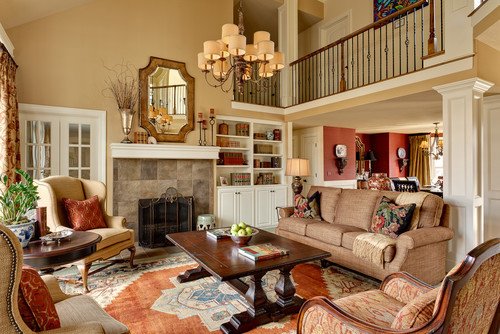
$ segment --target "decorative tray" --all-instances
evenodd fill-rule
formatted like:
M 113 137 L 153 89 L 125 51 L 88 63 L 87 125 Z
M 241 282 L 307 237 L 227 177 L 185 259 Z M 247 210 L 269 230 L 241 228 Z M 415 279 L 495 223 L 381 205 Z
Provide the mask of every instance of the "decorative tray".
M 60 243 L 60 241 L 65 239 L 70 238 L 74 231 L 70 230 L 62 230 L 60 231 L 51 233 L 44 236 L 40 237 L 40 240 L 44 243 L 54 241 L 58 243 Z

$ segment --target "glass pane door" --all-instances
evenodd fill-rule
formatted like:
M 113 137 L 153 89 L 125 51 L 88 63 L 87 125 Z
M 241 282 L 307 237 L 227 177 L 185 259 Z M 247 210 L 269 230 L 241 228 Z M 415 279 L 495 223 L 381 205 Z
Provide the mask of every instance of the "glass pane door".
M 73 177 L 87 179 L 91 179 L 91 125 L 87 124 L 69 123 L 68 126 L 68 175 Z

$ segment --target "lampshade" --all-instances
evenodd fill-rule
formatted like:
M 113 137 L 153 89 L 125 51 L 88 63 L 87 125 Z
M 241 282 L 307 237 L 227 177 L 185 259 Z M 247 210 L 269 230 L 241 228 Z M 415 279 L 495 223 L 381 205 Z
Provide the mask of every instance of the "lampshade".
M 242 56 L 245 54 L 246 48 L 246 37 L 243 35 L 234 35 L 228 37 L 229 42 L 228 45 L 228 50 L 231 55 L 238 56 Z
M 260 41 L 258 45 L 258 58 L 259 60 L 268 61 L 272 59 L 274 55 L 274 42 L 272 41 Z
M 371 161 L 375 161 L 377 160 L 373 151 L 371 150 L 369 150 L 365 155 L 365 160 Z
M 270 68 L 273 70 L 280 70 L 285 67 L 284 62 L 284 56 L 282 52 L 274 52 L 274 56 L 269 62 Z
M 258 48 L 259 43 L 263 41 L 270 41 L 270 33 L 266 31 L 256 31 L 254 34 L 254 47 L 257 48 Z
M 244 56 L 245 61 L 252 62 L 257 60 L 257 51 L 254 47 L 253 44 L 247 44 L 246 47 L 246 52 Z
M 268 64 L 263 63 L 259 68 L 259 75 L 260 77 L 264 77 L 268 78 L 273 76 L 273 71 Z
M 227 61 L 221 61 L 219 60 L 215 62 L 213 66 L 213 74 L 217 77 L 222 78 L 226 76 L 229 70 L 229 65 Z
M 201 53 L 198 53 L 198 66 L 202 71 L 206 70 L 210 70 L 212 67 L 212 65 L 208 64 L 207 60 L 205 57 L 203 52 L 199 52 Z
M 422 149 L 429 149 L 429 143 L 425 140 L 421 142 L 420 147 Z
M 218 42 L 216 41 L 205 41 L 204 44 L 204 57 L 210 60 L 216 60 L 220 58 L 220 46 Z
M 217 40 L 217 43 L 218 41 L 220 47 L 220 51 L 219 53 L 221 57 L 226 59 L 228 58 L 230 54 L 229 53 L 227 44 L 226 44 L 221 40 Z
M 222 40 L 225 44 L 229 44 L 229 37 L 234 35 L 238 35 L 239 33 L 239 29 L 237 25 L 230 23 L 226 24 L 225 23 L 222 27 Z
M 308 159 L 290 158 L 287 161 L 285 175 L 288 176 L 297 176 L 301 177 L 310 175 L 310 170 L 309 161 Z

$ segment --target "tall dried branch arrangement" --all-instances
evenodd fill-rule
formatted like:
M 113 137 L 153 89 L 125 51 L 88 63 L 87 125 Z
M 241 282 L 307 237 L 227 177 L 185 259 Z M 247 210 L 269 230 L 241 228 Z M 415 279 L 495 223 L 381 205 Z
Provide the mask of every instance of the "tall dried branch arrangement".
M 110 73 L 105 81 L 106 87 L 103 92 L 110 92 L 117 103 L 119 109 L 129 109 L 134 110 L 136 104 L 138 100 L 138 86 L 137 71 L 134 71 L 133 65 L 121 63 L 111 68 L 104 66 Z

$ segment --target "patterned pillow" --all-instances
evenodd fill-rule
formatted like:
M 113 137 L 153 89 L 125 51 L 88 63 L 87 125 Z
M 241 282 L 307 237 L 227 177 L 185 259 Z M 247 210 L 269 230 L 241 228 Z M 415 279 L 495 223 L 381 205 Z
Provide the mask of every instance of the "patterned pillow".
M 401 234 L 409 229 L 411 223 L 413 212 L 416 206 L 414 203 L 405 205 L 397 205 L 384 195 L 381 200 L 378 208 L 372 220 L 371 229 L 372 232 L 384 234 L 396 239 Z
M 106 228 L 107 226 L 104 220 L 99 201 L 98 196 L 96 194 L 90 198 L 82 201 L 64 198 L 62 199 L 67 215 L 68 220 L 74 230 L 83 231 L 99 228 Z
M 403 307 L 397 314 L 392 323 L 391 328 L 396 329 L 407 329 L 419 327 L 428 322 L 431 318 L 433 314 L 433 310 L 439 289 L 440 288 L 435 288 L 417 297 Z
M 294 196 L 294 212 L 292 217 L 307 218 L 312 219 L 320 219 L 320 208 L 319 206 L 320 194 L 317 190 L 315 193 L 308 198 L 303 197 L 300 193 Z
M 60 322 L 53 300 L 45 283 L 36 270 L 28 266 L 23 266 L 20 285 L 19 288 L 18 300 L 20 300 L 19 309 L 23 320 L 30 329 L 36 332 L 54 329 L 61 327 Z

